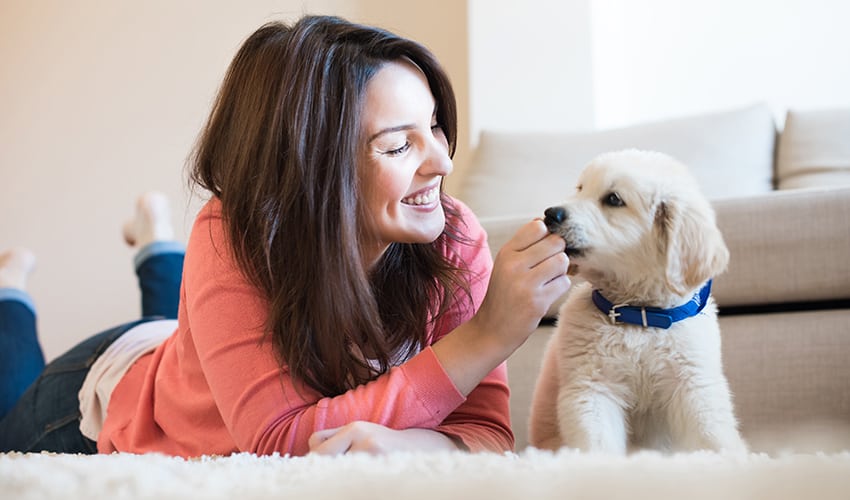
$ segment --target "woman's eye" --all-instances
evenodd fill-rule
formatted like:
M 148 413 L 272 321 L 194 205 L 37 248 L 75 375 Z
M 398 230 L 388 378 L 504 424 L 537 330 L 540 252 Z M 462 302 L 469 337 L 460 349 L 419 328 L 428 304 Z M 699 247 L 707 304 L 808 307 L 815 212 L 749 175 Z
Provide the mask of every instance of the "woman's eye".
M 620 207 L 625 206 L 624 202 L 617 193 L 613 192 L 607 194 L 603 199 L 604 204 L 613 207 Z
M 408 150 L 410 146 L 410 142 L 405 142 L 403 145 L 398 148 L 393 149 L 385 151 L 385 154 L 391 156 L 397 156 L 401 154 L 402 154 Z

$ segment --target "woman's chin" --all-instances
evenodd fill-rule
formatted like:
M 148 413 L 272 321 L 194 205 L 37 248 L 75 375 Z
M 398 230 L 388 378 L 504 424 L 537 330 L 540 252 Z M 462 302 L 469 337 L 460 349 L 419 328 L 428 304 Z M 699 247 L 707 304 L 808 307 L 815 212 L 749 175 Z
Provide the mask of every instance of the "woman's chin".
M 445 222 L 443 221 L 442 223 L 431 226 L 426 230 L 421 230 L 415 237 L 411 239 L 410 243 L 418 243 L 425 244 L 432 243 L 438 239 L 443 232 L 445 227 Z

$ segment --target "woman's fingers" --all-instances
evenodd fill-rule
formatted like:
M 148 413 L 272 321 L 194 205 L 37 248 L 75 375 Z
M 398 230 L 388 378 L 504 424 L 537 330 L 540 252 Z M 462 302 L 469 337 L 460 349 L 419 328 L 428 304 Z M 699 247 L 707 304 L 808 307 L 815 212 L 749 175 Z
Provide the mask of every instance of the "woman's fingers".
M 309 444 L 311 452 L 328 455 L 335 455 L 356 452 L 364 452 L 372 454 L 377 454 L 408 445 L 412 438 L 405 438 L 405 432 L 393 430 L 382 425 L 366 421 L 355 421 L 337 428 L 317 431 L 310 437 Z
M 541 219 L 535 219 L 520 227 L 520 228 L 510 240 L 506 242 L 503 248 L 512 251 L 522 251 L 529 247 L 543 238 L 549 233 L 545 225 Z
M 504 332 L 505 338 L 514 344 L 517 337 L 524 340 L 555 300 L 566 292 L 570 284 L 566 276 L 570 260 L 564 252 L 566 245 L 563 238 L 549 233 L 542 221 L 534 220 L 522 226 L 512 238 L 500 249 L 496 258 L 487 293 L 478 314 L 479 319 L 490 326 Z
M 549 233 L 542 221 L 534 220 L 522 226 L 517 232 L 500 250 L 499 254 L 506 254 L 505 257 L 509 259 L 518 259 L 518 264 L 526 268 L 533 268 L 550 258 L 564 252 L 566 245 L 562 237 Z
M 340 428 L 326 429 L 318 431 L 312 434 L 308 441 L 310 452 L 323 455 L 337 455 L 346 453 L 352 447 L 352 441 L 350 433 L 340 432 L 344 428 Z

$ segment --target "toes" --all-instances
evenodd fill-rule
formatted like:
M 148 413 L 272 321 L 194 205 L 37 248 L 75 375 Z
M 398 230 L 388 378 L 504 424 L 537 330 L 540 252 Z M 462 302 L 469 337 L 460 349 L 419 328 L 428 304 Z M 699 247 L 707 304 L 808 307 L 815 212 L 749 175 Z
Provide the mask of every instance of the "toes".
M 124 240 L 128 245 L 132 247 L 136 245 L 135 227 L 134 220 L 131 220 L 124 223 L 122 227 L 122 233 Z
M 22 290 L 26 288 L 27 279 L 34 269 L 36 262 L 35 256 L 29 249 L 22 247 L 14 247 L 0 254 L 0 287 L 6 287 L 17 288 Z
M 129 245 L 142 247 L 155 241 L 165 241 L 173 239 L 173 229 L 171 223 L 171 214 L 168 199 L 162 192 L 152 191 L 142 195 L 137 199 L 136 210 L 133 218 L 124 224 L 122 231 L 125 242 Z

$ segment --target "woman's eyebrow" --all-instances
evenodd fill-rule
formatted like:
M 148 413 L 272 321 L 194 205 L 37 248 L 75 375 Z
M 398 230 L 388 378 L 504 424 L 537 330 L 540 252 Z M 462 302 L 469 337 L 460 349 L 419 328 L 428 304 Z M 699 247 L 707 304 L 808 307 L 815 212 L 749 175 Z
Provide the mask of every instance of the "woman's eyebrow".
M 382 129 L 368 138 L 368 143 L 370 143 L 379 137 L 386 134 L 393 133 L 401 131 L 409 130 L 415 128 L 415 124 L 403 124 Z
M 399 125 L 385 128 L 380 130 L 371 136 L 369 138 L 367 143 L 370 143 L 379 137 L 385 134 L 408 130 L 414 129 L 416 124 L 402 124 L 404 125 Z M 432 112 L 432 119 L 436 118 L 437 112 L 437 107 L 436 102 Z

